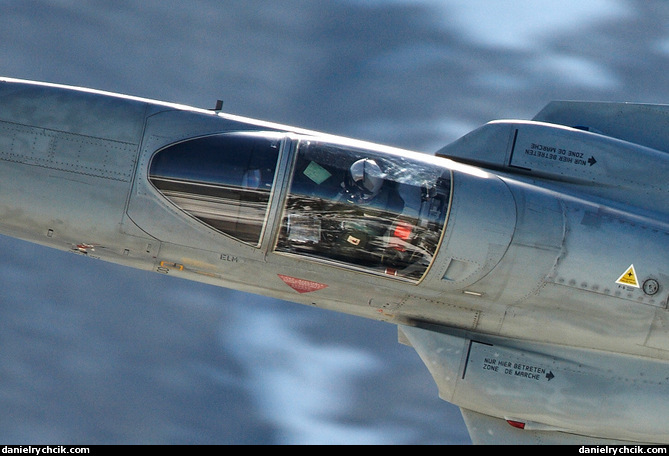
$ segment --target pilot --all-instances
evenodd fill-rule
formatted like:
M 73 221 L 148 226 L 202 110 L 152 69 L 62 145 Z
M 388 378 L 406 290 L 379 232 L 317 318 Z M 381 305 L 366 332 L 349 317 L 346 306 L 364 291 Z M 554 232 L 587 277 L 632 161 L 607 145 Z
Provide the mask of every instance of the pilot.
M 323 238 L 331 243 L 331 254 L 346 256 L 347 261 L 368 265 L 379 265 L 387 255 L 387 250 L 390 246 L 388 242 L 388 235 L 404 207 L 404 201 L 398 192 L 397 185 L 381 168 L 375 159 L 364 158 L 356 161 L 350 166 L 342 183 L 339 200 L 354 205 L 356 209 L 347 209 L 340 212 L 333 225 L 324 226 Z
M 375 207 L 397 214 L 401 212 L 404 206 L 404 202 L 400 196 L 395 183 L 390 181 L 386 181 L 387 176 L 374 159 L 364 158 L 356 161 L 351 165 L 342 184 L 343 197 L 347 202 L 359 205 L 367 205 L 373 202 Z

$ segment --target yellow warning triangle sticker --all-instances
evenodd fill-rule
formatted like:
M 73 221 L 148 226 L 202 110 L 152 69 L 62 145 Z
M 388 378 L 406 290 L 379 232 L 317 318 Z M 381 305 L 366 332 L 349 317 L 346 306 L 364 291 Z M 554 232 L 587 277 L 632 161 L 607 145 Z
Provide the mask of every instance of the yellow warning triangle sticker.
M 631 286 L 633 287 L 640 288 L 635 270 L 633 263 L 616 281 L 618 284 Z

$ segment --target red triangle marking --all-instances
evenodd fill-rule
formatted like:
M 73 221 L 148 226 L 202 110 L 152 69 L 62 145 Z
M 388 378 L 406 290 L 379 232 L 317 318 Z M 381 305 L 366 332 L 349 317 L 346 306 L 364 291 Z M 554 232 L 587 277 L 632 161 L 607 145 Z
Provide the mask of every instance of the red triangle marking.
M 279 278 L 296 291 L 300 293 L 304 293 L 316 291 L 327 287 L 329 285 L 293 277 L 280 274 L 278 274 Z

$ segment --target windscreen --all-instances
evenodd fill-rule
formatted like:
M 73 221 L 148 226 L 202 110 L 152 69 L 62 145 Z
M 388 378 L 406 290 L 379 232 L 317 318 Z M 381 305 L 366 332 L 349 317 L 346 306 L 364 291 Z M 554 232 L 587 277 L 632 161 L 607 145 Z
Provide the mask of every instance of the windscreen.
M 150 182 L 168 199 L 182 210 L 210 227 L 255 246 L 259 245 L 264 227 L 280 149 L 281 137 L 273 133 L 262 132 L 242 133 L 221 134 L 191 139 L 166 147 L 155 154 L 151 162 L 149 173 Z

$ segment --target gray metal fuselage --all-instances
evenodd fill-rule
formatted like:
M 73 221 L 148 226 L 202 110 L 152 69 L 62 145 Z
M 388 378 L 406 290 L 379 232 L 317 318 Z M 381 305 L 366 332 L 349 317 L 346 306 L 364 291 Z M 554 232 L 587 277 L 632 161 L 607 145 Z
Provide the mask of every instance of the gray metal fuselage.
M 668 154 L 645 144 L 549 121 L 495 121 L 447 146 L 434 157 L 207 110 L 84 89 L 7 79 L 0 79 L 0 233 L 63 250 L 129 266 L 398 324 L 401 341 L 415 347 L 438 384 L 441 397 L 472 413 L 521 423 L 535 436 L 566 434 L 600 439 L 650 443 L 669 443 L 665 422 L 669 416 L 669 317 L 669 257 L 664 249 L 669 234 L 666 172 L 669 168 Z M 437 242 L 432 249 L 426 240 L 393 249 L 406 258 L 406 247 L 425 250 L 417 273 L 411 260 L 402 260 L 408 271 L 404 277 L 384 254 L 348 258 L 363 237 L 349 234 L 340 253 L 318 248 L 305 219 L 295 196 L 298 156 L 307 152 L 306 144 L 318 142 L 422 166 L 449 185 L 442 219 L 429 218 Z M 207 194 L 185 195 L 182 180 L 168 190 L 158 187 L 157 154 L 194 139 L 241 132 L 276 137 L 277 158 L 272 183 L 267 185 L 256 241 L 241 240 L 202 220 L 223 203 Z M 331 174 L 309 165 L 307 184 L 318 186 Z M 406 240 L 402 229 L 377 237 L 390 242 Z M 256 209 L 244 208 L 237 217 L 251 217 L 257 225 Z M 418 209 L 431 197 L 423 195 L 415 205 Z

